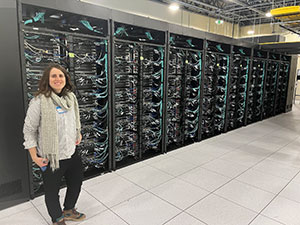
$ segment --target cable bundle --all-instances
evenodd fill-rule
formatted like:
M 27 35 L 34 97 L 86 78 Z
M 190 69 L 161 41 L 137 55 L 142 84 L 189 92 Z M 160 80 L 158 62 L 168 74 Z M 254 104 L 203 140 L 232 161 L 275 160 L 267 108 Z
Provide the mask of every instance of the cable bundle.
M 162 134 L 162 115 L 163 89 L 164 51 L 162 47 L 143 45 L 145 46 L 141 46 L 141 59 L 142 89 L 143 89 L 142 94 L 143 98 L 142 102 L 143 106 L 142 111 L 142 116 L 145 117 L 145 116 L 152 119 L 154 123 L 159 126 L 154 126 L 144 123 L 142 129 L 142 152 L 146 152 L 148 150 L 159 150 L 161 146 Z
M 114 129 L 115 129 L 115 160 L 120 161 L 129 156 L 138 157 L 138 126 L 137 122 L 138 108 L 138 90 L 139 68 L 139 46 L 134 44 L 116 42 L 114 45 L 115 56 L 114 61 L 115 67 L 114 65 L 115 93 L 115 115 L 116 121 Z
M 68 44 L 73 50 L 74 57 L 70 57 L 70 63 L 73 67 L 70 72 L 74 75 L 77 90 L 76 93 L 79 105 L 82 127 L 83 142 L 78 147 L 82 158 L 85 171 L 91 170 L 94 168 L 102 168 L 106 166 L 108 154 L 108 84 L 107 61 L 107 41 L 98 39 L 74 37 Z M 93 145 L 90 143 L 96 143 Z
M 250 77 L 249 83 L 248 102 L 248 107 L 247 122 L 248 124 L 254 122 L 261 120 L 262 114 L 263 97 L 264 83 L 266 64 L 266 60 L 256 58 L 253 59 L 252 69 L 252 73 Z
M 280 63 L 280 67 L 278 77 L 277 91 L 276 95 L 275 112 L 277 114 L 285 112 L 286 100 L 287 96 L 288 82 L 290 66 L 290 64 L 287 60 L 286 62 L 282 62 Z
M 245 114 L 246 102 L 247 89 L 248 85 L 247 85 L 250 68 L 250 59 L 248 56 L 250 56 L 251 50 L 240 47 L 235 46 L 233 50 L 234 51 L 231 69 L 229 92 L 229 97 L 227 107 L 228 105 L 228 114 L 227 112 L 228 125 L 227 129 L 230 130 L 235 129 L 244 125 Z
M 275 100 L 277 79 L 278 79 L 279 68 L 280 62 L 275 60 L 280 60 L 280 55 L 279 55 L 271 53 L 269 55 L 270 60 L 268 61 L 267 66 L 265 82 L 264 98 L 263 107 L 263 117 L 264 119 L 274 115 Z
M 224 132 L 225 122 L 226 107 L 227 97 L 227 87 L 229 75 L 229 55 L 223 53 L 227 47 L 215 42 L 208 42 L 208 49 L 216 52 L 207 52 L 206 57 L 205 72 L 205 76 L 203 80 L 204 84 L 203 96 L 202 119 L 202 137 L 205 138 L 211 137 L 220 133 Z

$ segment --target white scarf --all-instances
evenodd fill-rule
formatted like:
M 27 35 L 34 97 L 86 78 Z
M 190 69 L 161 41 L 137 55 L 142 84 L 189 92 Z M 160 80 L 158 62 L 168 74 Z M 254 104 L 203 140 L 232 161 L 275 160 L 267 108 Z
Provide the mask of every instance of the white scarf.
M 60 106 L 63 109 L 67 111 L 74 108 L 76 121 L 76 129 L 77 135 L 76 140 L 79 139 L 81 127 L 80 122 L 79 110 L 78 103 L 76 97 L 73 92 L 68 92 L 66 96 L 60 97 L 53 92 L 52 92 L 49 98 L 44 95 L 41 95 L 41 127 L 42 149 L 44 156 L 42 156 L 46 158 L 50 161 L 50 165 L 53 171 L 59 168 L 59 157 L 58 136 L 56 116 L 56 106 Z

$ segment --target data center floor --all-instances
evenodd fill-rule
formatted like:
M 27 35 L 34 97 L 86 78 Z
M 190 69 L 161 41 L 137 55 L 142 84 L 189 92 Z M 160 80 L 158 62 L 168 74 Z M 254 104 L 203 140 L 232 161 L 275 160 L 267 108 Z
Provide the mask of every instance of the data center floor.
M 85 181 L 78 204 L 78 211 L 86 212 L 87 220 L 80 223 L 68 222 L 66 224 L 107 225 L 204 225 L 248 225 L 294 225 L 299 224 L 300 216 L 300 105 L 294 105 L 292 112 L 280 115 L 201 142 L 193 144 L 110 173 Z M 50 218 L 47 214 L 43 196 L 29 202 L 4 210 L 0 211 L 0 225 L 36 225 L 51 224 Z M 65 192 L 65 189 L 61 189 L 61 203 Z

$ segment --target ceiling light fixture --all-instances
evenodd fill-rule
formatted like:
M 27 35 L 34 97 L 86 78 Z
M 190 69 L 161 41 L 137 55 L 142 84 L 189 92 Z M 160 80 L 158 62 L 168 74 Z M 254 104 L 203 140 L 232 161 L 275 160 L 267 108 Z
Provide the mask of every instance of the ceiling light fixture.
M 250 34 L 254 34 L 254 31 L 252 30 L 250 30 L 246 33 Z
M 172 3 L 169 7 L 169 9 L 173 11 L 177 11 L 179 9 L 179 5 L 175 3 Z
M 272 15 L 269 11 L 267 14 L 266 12 L 266 17 L 272 17 Z

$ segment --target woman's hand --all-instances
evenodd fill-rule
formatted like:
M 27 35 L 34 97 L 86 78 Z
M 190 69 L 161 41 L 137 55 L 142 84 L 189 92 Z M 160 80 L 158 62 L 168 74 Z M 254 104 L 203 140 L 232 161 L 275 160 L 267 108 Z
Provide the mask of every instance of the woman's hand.
M 40 157 L 37 155 L 37 151 L 36 147 L 31 147 L 33 148 L 28 149 L 31 157 L 32 158 L 32 162 L 33 160 L 39 167 L 43 167 L 48 165 L 49 160 L 45 158 Z
M 80 143 L 82 139 L 82 135 L 80 133 L 79 138 L 80 139 L 76 140 L 76 144 L 75 142 L 76 145 L 80 144 Z
M 32 160 L 40 167 L 43 167 L 48 165 L 49 160 L 45 158 L 40 157 L 36 157 Z

